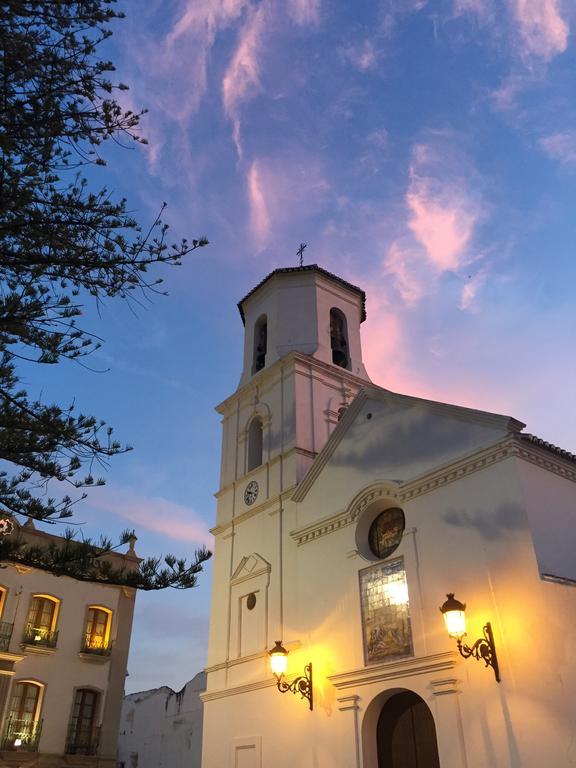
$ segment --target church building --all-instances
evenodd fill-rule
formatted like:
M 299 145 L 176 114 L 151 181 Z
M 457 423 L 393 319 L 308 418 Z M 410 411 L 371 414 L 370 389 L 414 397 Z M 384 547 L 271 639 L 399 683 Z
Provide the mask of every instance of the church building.
M 243 370 L 237 390 L 218 407 L 223 426 L 220 488 L 218 492 L 207 688 L 204 694 L 203 768 L 565 768 L 576 765 L 576 456 L 524 432 L 525 424 L 511 417 L 394 393 L 370 381 L 362 360 L 360 327 L 366 316 L 364 291 L 316 265 L 276 269 L 238 303 L 245 330 Z

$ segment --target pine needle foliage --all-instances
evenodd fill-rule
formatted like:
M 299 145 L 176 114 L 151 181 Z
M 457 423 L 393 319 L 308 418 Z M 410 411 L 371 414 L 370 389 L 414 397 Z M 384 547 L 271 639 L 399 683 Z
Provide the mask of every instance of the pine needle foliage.
M 207 245 L 206 237 L 170 244 L 167 226 L 161 218 L 165 205 L 150 226 L 143 229 L 128 212 L 126 199 L 116 199 L 108 188 L 94 189 L 85 176 L 88 165 L 107 165 L 101 151 L 108 140 L 144 143 L 137 131 L 141 115 L 123 107 L 118 95 L 128 87 L 113 80 L 114 64 L 99 57 L 99 47 L 112 35 L 110 24 L 124 15 L 113 8 L 115 0 L 6 0 L 0 18 L 0 512 L 50 523 L 71 516 L 74 504 L 85 497 L 84 488 L 104 483 L 92 473 L 98 466 L 105 468 L 110 458 L 131 448 L 115 440 L 111 428 L 95 417 L 77 410 L 76 403 L 55 404 L 30 395 L 22 381 L 22 368 L 25 364 L 54 365 L 66 359 L 79 362 L 100 347 L 101 340 L 81 324 L 86 303 L 114 299 L 135 302 L 150 293 L 162 293 L 161 278 L 149 276 L 149 269 L 158 265 L 177 266 L 188 253 Z M 148 560 L 142 564 L 140 589 L 193 586 L 194 577 L 209 553 L 201 549 L 190 567 L 169 556 L 163 565 Z M 67 551 L 77 548 L 73 577 L 81 579 L 82 572 L 95 576 L 91 563 L 107 561 L 99 555 L 110 547 L 70 539 Z M 28 558 L 63 574 L 63 552 L 29 553 Z M 71 493 L 51 494 L 63 484 L 70 486 Z M 8 557 L 10 547 L 3 541 L 0 555 Z M 109 566 L 100 564 L 101 576 Z

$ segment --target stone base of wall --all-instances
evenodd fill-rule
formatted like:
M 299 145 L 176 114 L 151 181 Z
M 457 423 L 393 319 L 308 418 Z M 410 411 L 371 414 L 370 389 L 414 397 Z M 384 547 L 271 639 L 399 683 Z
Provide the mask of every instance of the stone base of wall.
M 0 751 L 0 768 L 117 768 L 116 758 L 95 756 L 73 755 L 64 755 L 18 751 Z

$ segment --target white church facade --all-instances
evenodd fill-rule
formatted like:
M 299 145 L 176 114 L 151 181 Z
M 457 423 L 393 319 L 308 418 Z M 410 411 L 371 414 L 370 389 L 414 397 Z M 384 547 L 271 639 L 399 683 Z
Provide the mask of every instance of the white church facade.
M 576 457 L 523 432 L 524 425 L 513 418 L 396 394 L 371 383 L 362 362 L 360 328 L 366 312 L 364 292 L 315 265 L 275 270 L 238 304 L 245 327 L 244 367 L 237 391 L 218 407 L 223 423 L 222 461 L 215 536 L 214 575 L 203 733 L 202 768 L 567 768 L 576 762 Z M 466 606 L 467 635 L 450 638 L 440 610 L 450 593 Z M 269 652 L 277 642 L 288 652 L 286 674 L 278 678 L 271 673 Z

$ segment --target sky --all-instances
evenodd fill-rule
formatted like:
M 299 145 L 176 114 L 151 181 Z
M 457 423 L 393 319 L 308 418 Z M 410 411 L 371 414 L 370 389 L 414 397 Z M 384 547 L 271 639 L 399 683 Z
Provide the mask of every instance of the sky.
M 211 245 L 191 255 L 182 267 L 160 270 L 168 297 L 156 295 L 135 309 L 111 302 L 97 315 L 88 309 L 89 326 L 107 342 L 90 360 L 91 372 L 70 362 L 48 373 L 42 387 L 61 401 L 74 397 L 83 410 L 103 417 L 134 450 L 114 459 L 106 475 L 107 486 L 92 490 L 74 518 L 88 534 L 136 528 L 139 555 L 170 552 L 187 557 L 200 543 L 210 546 L 220 461 L 220 421 L 213 408 L 238 387 L 244 330 L 235 303 L 276 266 L 296 266 L 299 242 L 308 242 L 304 263 L 316 263 L 367 290 L 367 319 L 362 328 L 364 361 L 372 381 L 394 391 L 511 415 L 526 423 L 528 431 L 576 453 L 575 379 L 576 189 L 576 4 L 568 0 L 373 0 L 123 0 L 127 19 L 117 22 L 107 51 L 130 90 L 121 96 L 128 109 L 148 108 L 141 130 L 149 145 L 104 148 L 108 167 L 95 173 L 145 223 L 152 221 L 164 200 L 173 238 L 207 236 Z M 208 566 L 193 590 L 138 594 L 126 692 L 168 684 L 177 690 L 206 664 L 211 572 Z

